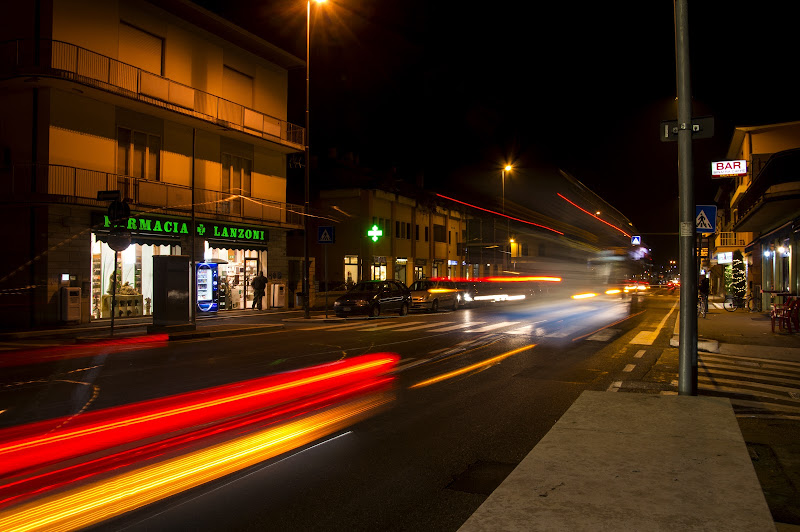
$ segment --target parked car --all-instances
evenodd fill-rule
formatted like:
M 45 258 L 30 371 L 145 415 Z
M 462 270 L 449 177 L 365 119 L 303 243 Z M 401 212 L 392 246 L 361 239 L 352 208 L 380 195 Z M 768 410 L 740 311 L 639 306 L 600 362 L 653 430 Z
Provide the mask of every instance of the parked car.
M 362 281 L 357 283 L 345 294 L 336 299 L 333 306 L 335 314 L 340 317 L 345 317 L 349 315 L 361 315 L 365 314 L 374 317 L 386 312 L 396 312 L 400 315 L 406 315 L 411 305 L 411 295 L 409 289 L 402 282 L 390 280 L 382 281 Z
M 411 308 L 421 310 L 435 312 L 441 307 L 455 310 L 460 306 L 461 294 L 453 281 L 447 280 L 442 280 L 422 279 L 414 282 L 409 288 L 411 292 Z

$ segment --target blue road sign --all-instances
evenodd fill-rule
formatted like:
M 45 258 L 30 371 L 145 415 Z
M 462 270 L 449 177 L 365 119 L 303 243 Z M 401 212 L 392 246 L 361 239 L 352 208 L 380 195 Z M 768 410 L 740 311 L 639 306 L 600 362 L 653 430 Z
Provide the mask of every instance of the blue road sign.
M 641 236 L 637 235 L 635 235 L 631 237 L 631 244 L 634 245 L 640 245 L 641 243 Z
M 696 232 L 701 233 L 716 233 L 717 206 L 713 205 L 697 205 L 696 208 L 696 219 L 695 217 Z
M 318 244 L 330 244 L 335 243 L 335 226 L 319 226 L 318 229 Z

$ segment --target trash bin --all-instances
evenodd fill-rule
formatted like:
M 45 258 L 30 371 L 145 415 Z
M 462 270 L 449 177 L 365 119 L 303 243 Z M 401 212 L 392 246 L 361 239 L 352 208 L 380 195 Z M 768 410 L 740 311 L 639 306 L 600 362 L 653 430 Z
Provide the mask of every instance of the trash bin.
M 297 292 L 295 295 L 295 307 L 298 308 L 302 308 L 303 306 L 303 301 L 304 293 L 302 292 Z

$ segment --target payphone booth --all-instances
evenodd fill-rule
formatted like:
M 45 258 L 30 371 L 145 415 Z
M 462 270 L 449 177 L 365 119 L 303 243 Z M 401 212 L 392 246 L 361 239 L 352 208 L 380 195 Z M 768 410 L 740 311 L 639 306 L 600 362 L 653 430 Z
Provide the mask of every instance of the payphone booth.
M 204 262 L 196 264 L 196 298 L 198 311 L 205 313 L 216 313 L 219 308 L 219 292 L 218 263 L 212 263 Z

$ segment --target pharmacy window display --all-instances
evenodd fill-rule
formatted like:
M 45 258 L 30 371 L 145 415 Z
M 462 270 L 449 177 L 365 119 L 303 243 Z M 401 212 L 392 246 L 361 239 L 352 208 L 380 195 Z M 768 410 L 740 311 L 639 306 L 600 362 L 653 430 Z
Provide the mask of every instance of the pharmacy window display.
M 117 254 L 116 318 L 132 317 L 152 314 L 153 285 L 153 265 L 152 257 L 158 255 L 181 255 L 180 245 L 168 245 L 131 243 L 129 247 Z M 92 304 L 91 315 L 93 319 L 110 318 L 114 282 L 114 264 L 115 252 L 104 242 L 97 239 L 96 235 L 92 234 L 92 257 L 91 298 Z

